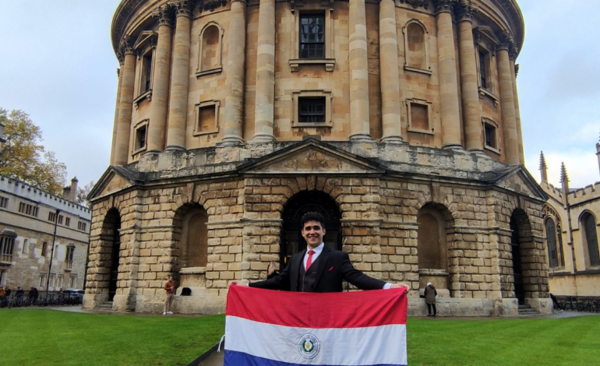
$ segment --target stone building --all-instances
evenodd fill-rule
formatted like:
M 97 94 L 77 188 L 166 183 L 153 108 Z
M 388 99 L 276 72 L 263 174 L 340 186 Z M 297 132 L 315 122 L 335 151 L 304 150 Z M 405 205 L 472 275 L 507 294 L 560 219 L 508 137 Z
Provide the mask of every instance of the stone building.
M 40 290 L 47 290 L 54 291 L 63 288 L 83 288 L 84 284 L 85 264 L 88 247 L 91 222 L 91 209 L 74 203 L 77 189 L 77 178 L 71 180 L 71 186 L 66 188 L 64 197 L 57 197 L 21 181 L 0 176 L 0 286 L 8 285 L 15 290 L 19 285 L 26 290 L 34 286 Z
M 547 166 L 542 153 L 540 163 L 541 177 L 541 186 L 549 198 L 547 202 L 543 207 L 544 227 L 547 242 L 550 292 L 558 296 L 576 297 L 584 301 L 590 298 L 600 301 L 600 254 L 598 242 L 600 221 L 600 181 L 582 188 L 569 188 L 569 180 L 565 164 L 561 168 L 561 188 L 557 188 L 548 182 Z M 600 143 L 596 143 L 596 152 L 600 165 Z
M 90 261 L 84 307 L 93 308 L 109 302 L 114 310 L 161 312 L 165 277 L 172 273 L 180 286 L 173 306 L 181 313 L 214 313 L 224 311 L 227 289 L 231 280 L 254 281 L 265 277 L 269 260 L 285 264 L 290 255 L 304 247 L 297 220 L 306 211 L 320 211 L 327 219 L 326 245 L 348 252 L 356 267 L 374 277 L 411 284 L 409 314 L 425 314 L 425 305 L 418 295 L 428 281 L 438 288 L 441 315 L 516 315 L 519 302 L 543 312 L 549 311 L 547 263 L 541 209 L 547 197 L 524 167 L 515 62 L 524 38 L 524 20 L 515 0 L 351 0 L 347 1 L 205 0 L 122 0 L 114 15 L 111 33 L 120 68 L 110 166 L 89 195 L 93 203 Z M 180 296 L 183 287 L 191 289 L 191 296 Z

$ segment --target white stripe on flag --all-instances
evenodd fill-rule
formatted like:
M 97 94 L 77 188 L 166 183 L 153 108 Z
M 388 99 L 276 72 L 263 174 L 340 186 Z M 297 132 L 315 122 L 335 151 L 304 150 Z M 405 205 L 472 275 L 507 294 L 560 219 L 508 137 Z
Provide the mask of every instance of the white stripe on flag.
M 407 365 L 406 344 L 406 326 L 399 324 L 358 328 L 300 328 L 257 322 L 234 316 L 226 316 L 226 350 L 236 351 L 268 359 L 295 364 L 326 365 L 354 365 L 358 366 L 375 365 Z M 300 350 L 302 337 L 309 333 L 319 340 L 319 352 L 313 359 L 307 359 L 303 357 Z

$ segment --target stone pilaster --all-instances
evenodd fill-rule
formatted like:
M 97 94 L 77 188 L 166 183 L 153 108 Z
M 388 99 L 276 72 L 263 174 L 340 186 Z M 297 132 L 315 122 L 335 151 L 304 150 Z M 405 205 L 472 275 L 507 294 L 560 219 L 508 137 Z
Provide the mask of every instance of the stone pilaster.
M 515 105 L 515 115 L 517 130 L 518 145 L 519 149 L 519 154 L 520 164 L 525 164 L 524 151 L 522 133 L 519 101 L 518 96 L 517 79 L 516 81 L 517 71 L 516 73 L 517 68 L 515 64 L 516 57 L 518 54 L 517 47 L 515 46 L 509 56 L 510 58 L 510 67 L 512 79 L 513 87 L 513 93 Z
M 118 57 L 123 60 L 119 101 L 119 106 L 117 126 L 116 141 L 114 151 L 114 159 L 111 165 L 124 165 L 128 163 L 130 132 L 131 126 L 135 73 L 135 54 L 131 44 L 131 37 L 124 37 L 119 46 Z
M 247 4 L 245 0 L 234 0 L 231 4 L 230 29 L 229 40 L 226 84 L 227 94 L 225 105 L 224 135 L 222 145 L 236 145 L 245 143 L 242 137 L 243 109 L 244 74 L 246 35 L 246 10 Z
M 158 30 L 158 39 L 155 57 L 156 57 L 154 69 L 153 93 L 150 116 L 148 139 L 148 152 L 158 152 L 164 150 L 165 138 L 165 128 L 167 121 L 170 65 L 171 57 L 171 43 L 172 33 L 171 29 L 172 25 L 170 10 L 169 6 L 165 4 L 158 8 L 153 15 L 158 18 L 159 27 Z
M 192 1 L 186 0 L 177 0 L 171 3 L 176 15 L 176 26 L 173 53 L 173 58 L 169 111 L 167 145 L 166 150 L 176 150 L 185 149 L 185 131 L 187 118 L 188 89 L 190 52 L 190 33 L 191 29 Z
M 117 70 L 118 83 L 117 88 L 117 94 L 115 106 L 114 122 L 111 148 L 110 163 L 112 165 L 114 165 L 115 153 L 117 133 L 118 126 L 119 108 L 119 104 L 121 89 L 121 82 L 122 80 L 120 71 L 123 67 L 122 62 Z
M 439 70 L 440 98 L 440 114 L 443 133 L 442 139 L 444 148 L 461 148 L 460 127 L 459 103 L 457 95 L 458 87 L 455 50 L 452 17 L 452 12 L 455 0 L 434 0 L 436 12 L 438 56 Z
M 481 110 L 478 93 L 477 72 L 472 25 L 472 20 L 473 16 L 478 10 L 470 0 L 461 0 L 457 5 L 456 9 L 459 22 L 459 38 L 460 64 L 462 95 L 463 117 L 466 141 L 465 140 L 466 150 L 479 151 L 483 149 L 483 138 L 481 116 Z
M 350 86 L 350 140 L 371 140 L 369 120 L 369 100 L 368 67 L 367 40 L 366 26 L 365 0 L 349 0 L 349 46 Z
M 274 135 L 274 83 L 275 77 L 274 73 L 275 53 L 275 0 L 260 0 L 258 30 L 257 56 L 256 67 L 255 127 L 254 142 L 271 142 L 275 140 Z
M 398 48 L 396 31 L 395 6 L 393 0 L 381 0 L 379 6 L 380 57 L 380 70 L 382 101 L 382 120 L 383 134 L 382 141 L 390 142 L 395 141 L 399 142 L 402 141 L 401 132 L 401 124 L 400 101 L 402 100 L 399 83 L 398 62 Z
M 503 36 L 503 42 L 498 49 L 498 67 L 500 94 L 500 101 L 503 125 L 504 143 L 504 148 L 506 163 L 510 165 L 520 164 L 517 126 L 515 112 L 515 104 L 513 92 L 512 74 L 510 68 L 509 51 L 513 44 L 511 33 L 505 32 Z

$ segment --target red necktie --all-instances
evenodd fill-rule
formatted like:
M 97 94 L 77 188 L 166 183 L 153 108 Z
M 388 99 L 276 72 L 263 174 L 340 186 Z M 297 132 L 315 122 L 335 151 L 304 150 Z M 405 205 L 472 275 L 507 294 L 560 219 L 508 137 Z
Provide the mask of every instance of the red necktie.
M 306 269 L 304 270 L 308 270 L 312 262 L 312 257 L 315 252 L 314 250 L 309 250 L 308 253 L 309 254 L 308 257 L 306 265 Z

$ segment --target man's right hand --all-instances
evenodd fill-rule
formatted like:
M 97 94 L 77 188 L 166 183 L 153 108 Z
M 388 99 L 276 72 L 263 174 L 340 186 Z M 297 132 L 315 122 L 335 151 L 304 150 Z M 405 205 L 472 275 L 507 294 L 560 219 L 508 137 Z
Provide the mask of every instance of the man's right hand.
M 248 286 L 248 284 L 245 284 L 239 281 L 233 281 L 229 284 L 232 286 Z

